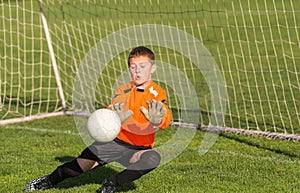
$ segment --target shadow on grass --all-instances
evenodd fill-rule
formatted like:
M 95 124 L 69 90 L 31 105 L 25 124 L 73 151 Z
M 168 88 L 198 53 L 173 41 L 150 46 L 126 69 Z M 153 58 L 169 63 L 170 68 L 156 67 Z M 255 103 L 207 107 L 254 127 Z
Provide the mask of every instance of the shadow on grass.
M 86 185 L 91 184 L 99 184 L 99 188 L 103 180 L 114 174 L 118 172 L 106 164 L 105 166 L 95 168 L 78 176 L 71 178 L 69 178 L 60 183 L 55 186 L 55 188 L 60 189 L 68 189 L 73 187 Z M 121 186 L 117 188 L 117 192 L 119 191 L 126 192 L 135 189 L 136 187 L 134 183 L 129 183 L 131 184 L 126 184 Z M 69 156 L 65 156 L 63 157 L 56 157 L 55 159 L 63 163 L 73 160 L 76 157 Z
M 255 137 L 251 138 L 249 137 L 248 139 L 247 137 L 234 135 L 224 133 L 220 135 L 222 136 L 229 139 L 237 141 L 237 142 L 245 144 L 251 146 L 270 151 L 275 153 L 280 154 L 293 158 L 300 158 L 300 154 L 296 152 L 293 152 L 291 149 L 287 150 L 287 147 L 282 146 L 279 144 L 276 145 L 276 148 L 273 143 L 263 142 L 261 140 L 257 140 Z M 258 137 L 257 137 L 258 139 L 260 138 Z

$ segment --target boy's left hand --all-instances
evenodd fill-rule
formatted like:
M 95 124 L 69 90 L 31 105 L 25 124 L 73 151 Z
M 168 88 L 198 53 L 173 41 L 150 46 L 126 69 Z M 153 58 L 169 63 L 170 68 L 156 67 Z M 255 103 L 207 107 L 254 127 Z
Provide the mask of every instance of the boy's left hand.
M 127 119 L 133 115 L 133 111 L 129 110 L 125 111 L 123 111 L 124 107 L 124 103 L 118 104 L 120 103 L 115 103 L 115 104 L 110 106 L 110 109 L 116 112 L 118 115 L 121 121 L 121 123 L 122 123 L 127 120 Z
M 164 107 L 162 102 L 158 102 L 155 100 L 150 101 L 152 102 L 148 101 L 146 102 L 149 108 L 148 111 L 144 106 L 140 107 L 140 110 L 144 115 L 148 121 L 152 123 L 152 124 L 156 126 L 160 124 L 161 124 L 162 120 L 166 113 L 166 108 Z

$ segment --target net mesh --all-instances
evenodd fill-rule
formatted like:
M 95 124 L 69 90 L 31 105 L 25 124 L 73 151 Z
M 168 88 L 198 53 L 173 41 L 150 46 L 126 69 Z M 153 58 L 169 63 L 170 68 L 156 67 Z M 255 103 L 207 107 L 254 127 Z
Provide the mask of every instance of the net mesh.
M 123 75 L 127 67 L 126 61 L 130 48 L 137 42 L 150 47 L 156 54 L 156 59 L 163 68 L 155 78 L 168 91 L 169 103 L 175 119 L 180 122 L 182 107 L 190 107 L 181 103 L 194 100 L 189 93 L 189 87 L 195 89 L 200 110 L 199 121 L 200 125 L 209 125 L 212 121 L 212 114 L 223 113 L 225 120 L 218 125 L 223 127 L 294 134 L 300 134 L 299 125 L 300 100 L 298 96 L 300 85 L 299 76 L 300 48 L 298 31 L 300 19 L 298 7 L 300 3 L 296 1 L 221 1 L 215 0 L 207 2 L 199 1 L 170 1 L 166 0 L 138 1 L 133 0 L 109 1 L 58 1 L 44 0 L 42 5 L 47 20 L 67 106 L 72 112 L 74 91 L 74 84 L 78 70 L 94 48 L 105 38 L 112 37 L 109 43 L 103 43 L 98 49 L 106 49 L 107 53 L 103 52 L 94 58 L 106 60 L 105 68 L 101 69 L 101 75 L 97 80 L 95 92 L 90 95 L 95 98 L 95 108 L 105 107 L 110 101 L 117 81 L 123 82 L 128 79 Z M 1 1 L 0 6 L 2 11 L 0 23 L 1 58 L 0 69 L 1 119 L 5 119 L 62 111 L 61 102 L 52 68 L 37 1 Z M 219 92 L 218 83 L 207 76 L 213 74 L 209 65 L 212 59 L 217 66 L 226 89 L 225 97 L 218 98 L 226 104 L 226 108 L 220 112 L 214 108 L 213 99 L 220 96 L 213 92 Z M 157 30 L 143 30 L 129 31 L 136 26 L 153 25 L 158 26 Z M 121 31 L 126 34 L 127 29 L 131 37 L 116 38 L 111 35 Z M 194 56 L 199 41 L 206 52 Z M 178 29 L 178 34 L 162 30 L 159 26 L 167 26 L 172 29 Z M 172 42 L 181 42 L 177 50 L 170 46 Z M 99 64 L 95 61 L 87 73 L 91 73 Z M 179 99 L 178 95 L 185 96 L 185 102 Z M 199 72 L 195 59 L 202 67 Z M 189 35 L 180 36 L 181 31 Z M 158 46 L 157 40 L 163 41 Z M 115 54 L 114 50 L 122 50 Z M 191 106 L 190 112 L 194 110 Z

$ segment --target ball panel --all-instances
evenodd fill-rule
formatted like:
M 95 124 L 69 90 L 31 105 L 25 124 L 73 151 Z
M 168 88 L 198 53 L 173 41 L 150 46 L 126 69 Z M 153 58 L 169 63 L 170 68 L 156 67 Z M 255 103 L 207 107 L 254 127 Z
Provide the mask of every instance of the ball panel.
M 121 125 L 121 122 L 117 113 L 109 109 L 98 109 L 92 113 L 88 119 L 87 124 L 87 126 L 88 132 L 93 139 L 100 142 L 107 142 L 111 141 L 119 134 Z

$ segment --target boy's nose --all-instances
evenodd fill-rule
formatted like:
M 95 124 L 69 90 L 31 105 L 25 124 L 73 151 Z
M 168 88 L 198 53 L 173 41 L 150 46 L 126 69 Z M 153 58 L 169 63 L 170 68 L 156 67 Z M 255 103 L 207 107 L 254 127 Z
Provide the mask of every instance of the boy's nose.
M 137 65 L 135 70 L 136 72 L 140 72 L 140 67 Z

